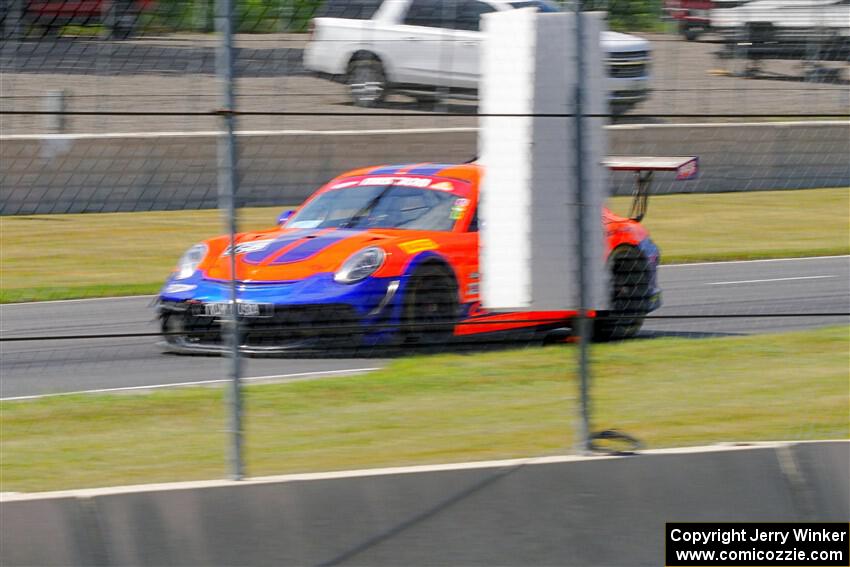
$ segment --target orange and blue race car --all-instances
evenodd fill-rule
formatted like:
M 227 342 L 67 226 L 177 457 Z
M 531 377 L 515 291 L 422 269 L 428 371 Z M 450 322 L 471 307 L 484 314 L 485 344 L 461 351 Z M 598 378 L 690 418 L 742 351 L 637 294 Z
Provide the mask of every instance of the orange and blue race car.
M 192 246 L 183 256 L 158 296 L 157 306 L 166 348 L 179 352 L 219 352 L 225 347 L 222 329 L 232 314 L 230 279 L 235 275 L 242 350 L 254 354 L 284 352 L 302 348 L 412 344 L 441 344 L 460 337 L 467 339 L 499 333 L 543 333 L 568 327 L 575 311 L 506 313 L 488 313 L 479 298 L 478 203 L 482 167 L 473 163 L 455 165 L 427 163 L 363 168 L 341 175 L 320 188 L 297 211 L 283 213 L 276 228 L 238 234 L 232 247 L 229 236 L 220 236 Z M 596 313 L 595 336 L 601 339 L 633 337 L 646 315 L 661 305 L 656 275 L 660 252 L 639 222 L 645 212 L 649 181 L 654 170 L 676 170 L 681 178 L 696 175 L 696 158 L 609 158 L 609 168 L 636 172 L 635 201 L 628 219 L 604 209 L 603 222 L 607 232 L 607 259 L 612 273 L 610 311 Z

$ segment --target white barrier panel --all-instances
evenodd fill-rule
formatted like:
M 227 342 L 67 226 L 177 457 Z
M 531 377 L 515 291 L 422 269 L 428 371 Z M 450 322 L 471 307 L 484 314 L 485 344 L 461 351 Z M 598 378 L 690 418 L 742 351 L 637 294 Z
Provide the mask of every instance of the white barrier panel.
M 577 182 L 575 99 L 577 72 L 575 52 L 575 15 L 568 13 L 542 14 L 530 9 L 485 14 L 480 99 L 481 117 L 479 135 L 480 162 L 485 168 L 481 199 L 481 248 L 482 296 L 487 309 L 565 310 L 577 308 L 579 251 L 576 241 L 579 206 L 587 217 L 584 252 L 592 288 L 588 307 L 602 308 L 605 300 L 604 247 L 601 213 L 607 190 L 607 173 L 601 162 L 607 150 L 603 118 L 583 118 L 585 202 L 580 203 Z M 605 114 L 607 105 L 603 59 L 598 38 L 604 24 L 601 14 L 583 14 L 584 34 L 583 114 Z

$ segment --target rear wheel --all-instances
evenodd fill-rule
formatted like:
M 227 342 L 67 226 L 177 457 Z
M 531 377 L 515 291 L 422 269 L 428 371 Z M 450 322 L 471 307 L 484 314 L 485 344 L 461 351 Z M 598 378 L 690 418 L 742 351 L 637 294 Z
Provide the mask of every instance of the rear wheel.
M 347 80 L 354 105 L 361 107 L 375 107 L 385 99 L 387 86 L 385 72 L 380 61 L 372 57 L 354 59 L 349 65 Z
M 609 258 L 611 285 L 610 311 L 599 316 L 594 322 L 594 340 L 603 341 L 626 339 L 635 336 L 642 326 L 645 316 L 648 312 L 651 289 L 651 270 L 649 262 L 636 247 L 627 245 L 616 248 Z
M 405 297 L 402 336 L 406 344 L 423 344 L 432 345 L 445 343 L 452 338 L 458 314 L 457 286 L 452 276 L 443 267 L 436 265 L 426 265 L 413 272 Z

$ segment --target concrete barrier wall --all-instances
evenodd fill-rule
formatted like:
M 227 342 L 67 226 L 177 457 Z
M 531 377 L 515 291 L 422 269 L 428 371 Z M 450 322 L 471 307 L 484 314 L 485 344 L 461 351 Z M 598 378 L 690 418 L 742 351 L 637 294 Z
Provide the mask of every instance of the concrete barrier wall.
M 850 504 L 845 497 L 850 478 L 850 442 L 825 442 L 789 446 L 728 447 L 686 452 L 671 451 L 616 458 L 561 458 L 477 464 L 471 467 L 421 467 L 391 471 L 371 471 L 206 484 L 202 486 L 142 487 L 81 492 L 56 498 L 46 495 L 6 499 L 0 506 L 3 523 L 0 563 L 11 565 L 95 564 L 100 565 L 588 565 L 663 565 L 665 521 L 848 521 Z M 83 525 L 88 528 L 86 539 L 78 537 Z
M 193 134 L 27 136 L 7 136 L 0 139 L 0 215 L 44 213 L 97 212 L 211 208 L 217 205 L 216 163 L 216 135 L 209 133 Z M 675 182 L 671 174 L 658 174 L 655 193 L 708 192 L 850 186 L 850 122 L 804 123 L 616 126 L 608 128 L 611 155 L 700 155 L 702 172 L 695 181 Z M 333 176 L 354 168 L 386 163 L 435 162 L 463 162 L 476 155 L 477 131 L 471 128 L 322 133 L 312 132 L 243 133 L 239 138 L 240 205 L 249 206 L 297 204 Z M 616 194 L 627 194 L 632 188 L 630 175 L 619 174 L 612 180 Z
M 715 192 L 834 187 L 850 187 L 850 122 L 800 122 L 794 123 L 715 124 L 695 125 L 618 126 L 611 128 L 609 137 L 610 153 L 614 155 L 699 155 L 701 172 L 697 179 L 683 182 L 675 181 L 672 175 L 659 175 L 654 188 L 654 194 Z M 630 189 L 629 184 L 624 183 L 625 175 L 616 176 L 615 188 L 619 195 Z

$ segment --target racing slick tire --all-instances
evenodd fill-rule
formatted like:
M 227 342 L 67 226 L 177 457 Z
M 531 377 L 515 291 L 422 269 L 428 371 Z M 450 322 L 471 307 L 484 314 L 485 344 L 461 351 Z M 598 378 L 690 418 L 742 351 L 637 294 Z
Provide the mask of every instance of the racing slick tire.
M 444 344 L 452 338 L 458 315 L 459 306 L 456 282 L 446 268 L 436 264 L 427 264 L 417 269 L 412 275 L 405 295 L 401 334 L 404 344 L 430 345 Z
M 354 106 L 369 108 L 379 105 L 385 98 L 387 91 L 387 79 L 382 64 L 374 55 L 368 54 L 354 57 L 348 66 L 347 81 Z
M 625 245 L 616 248 L 611 254 L 608 261 L 611 280 L 610 310 L 601 314 L 594 320 L 593 339 L 600 342 L 627 339 L 635 336 L 640 329 L 649 310 L 649 299 L 651 291 L 651 270 L 649 262 L 635 246 Z

